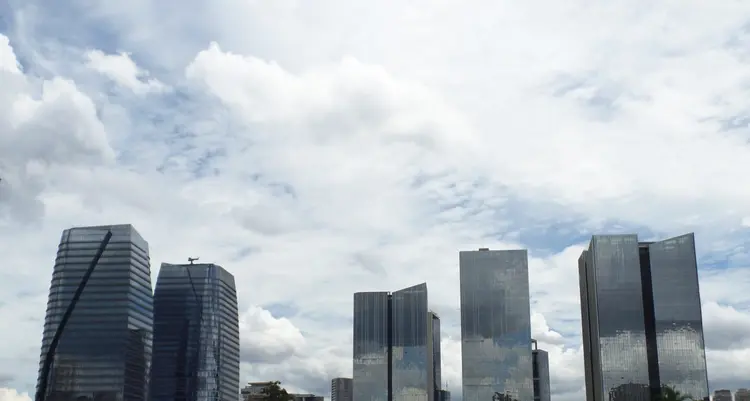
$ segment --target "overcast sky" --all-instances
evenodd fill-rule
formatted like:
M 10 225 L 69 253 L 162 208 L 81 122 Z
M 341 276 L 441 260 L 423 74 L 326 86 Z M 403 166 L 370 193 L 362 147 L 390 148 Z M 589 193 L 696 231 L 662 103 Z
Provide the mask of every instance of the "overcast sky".
M 533 334 L 549 353 L 555 401 L 580 401 L 584 396 L 576 258 L 592 233 L 637 232 L 643 240 L 696 232 L 711 389 L 750 384 L 750 1 L 424 0 L 127 0 L 0 1 L 0 373 L 0 401 L 24 401 L 33 396 L 48 287 L 61 230 L 76 225 L 131 223 L 150 242 L 153 279 L 161 262 L 184 263 L 189 255 L 222 265 L 237 277 L 242 339 L 242 381 L 278 379 L 290 390 L 328 394 L 332 377 L 351 375 L 352 292 L 397 289 L 427 281 L 432 308 L 443 317 L 443 377 L 456 400 L 460 398 L 458 250 L 529 248 Z

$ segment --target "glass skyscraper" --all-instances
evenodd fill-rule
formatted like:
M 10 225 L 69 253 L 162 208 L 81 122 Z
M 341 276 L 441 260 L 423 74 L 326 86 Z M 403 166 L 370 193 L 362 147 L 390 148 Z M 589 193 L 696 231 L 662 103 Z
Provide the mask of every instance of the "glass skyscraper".
M 534 347 L 532 351 L 533 373 L 533 383 L 534 401 L 551 401 L 551 388 L 549 366 L 549 357 L 547 352 L 537 348 L 537 344 L 536 340 L 531 340 Z
M 104 226 L 71 228 L 63 231 L 52 276 L 44 327 L 40 363 L 40 370 L 55 332 L 76 290 L 108 231 L 113 234 L 89 280 L 60 338 L 49 374 L 46 399 L 50 401 L 144 401 L 148 398 L 149 372 L 151 362 L 153 309 L 148 244 L 131 225 Z
M 510 399 L 520 401 L 533 401 L 533 393 L 529 280 L 526 250 L 491 251 L 484 248 L 477 251 L 463 251 L 459 253 L 460 269 L 460 288 L 463 396 L 463 401 L 488 401 Z
M 647 401 L 658 395 L 662 386 L 667 385 L 695 399 L 702 399 L 708 396 L 708 389 L 702 321 L 694 238 L 693 233 L 657 242 L 639 242 L 636 235 L 618 235 L 594 236 L 588 248 L 579 259 L 579 274 L 587 399 L 594 401 L 634 400 Z
M 442 362 L 441 349 L 441 338 L 440 317 L 435 313 L 430 311 L 432 323 L 432 353 L 433 355 L 432 360 L 433 370 L 434 400 L 439 401 L 441 396 L 440 392 L 442 388 L 442 373 L 441 366 Z
M 427 288 L 425 283 L 391 293 L 385 292 L 366 292 L 354 294 L 353 383 L 355 401 L 433 401 L 435 393 L 433 334 L 433 314 L 428 311 Z
M 237 401 L 239 397 L 239 328 L 237 298 L 234 277 L 220 266 L 212 264 L 197 264 L 177 265 L 165 263 L 161 266 L 154 294 L 154 349 L 150 391 L 151 401 Z

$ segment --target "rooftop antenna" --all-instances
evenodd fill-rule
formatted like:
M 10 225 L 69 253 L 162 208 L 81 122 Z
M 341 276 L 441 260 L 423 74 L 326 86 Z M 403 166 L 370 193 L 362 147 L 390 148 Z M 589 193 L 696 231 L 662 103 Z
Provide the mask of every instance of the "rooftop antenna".
M 197 257 L 193 258 L 194 257 L 188 257 L 188 261 L 192 266 L 194 261 L 197 261 L 201 258 Z

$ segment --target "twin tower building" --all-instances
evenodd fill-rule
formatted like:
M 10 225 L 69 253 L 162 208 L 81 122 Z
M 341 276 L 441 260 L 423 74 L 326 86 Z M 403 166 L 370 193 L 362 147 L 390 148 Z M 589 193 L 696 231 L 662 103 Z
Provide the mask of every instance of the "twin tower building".
M 688 234 L 658 242 L 639 242 L 637 235 L 595 235 L 578 260 L 586 395 L 586 401 L 657 401 L 666 385 L 695 400 L 706 400 L 709 395 L 694 236 Z M 537 349 L 531 336 L 529 275 L 526 250 L 491 251 L 481 250 L 460 252 L 460 298 L 463 401 L 550 401 L 549 361 L 546 352 Z M 445 391 L 441 390 L 440 331 L 439 318 L 428 309 L 426 283 L 394 292 L 367 292 L 354 294 L 353 401 L 445 401 Z
M 534 349 L 531 335 L 529 280 L 526 250 L 495 251 L 481 250 L 460 252 L 460 296 L 461 316 L 463 401 L 550 401 L 549 365 L 546 352 Z M 446 401 L 448 394 L 441 385 L 440 321 L 438 316 L 429 310 L 426 283 L 393 292 L 364 292 L 354 294 L 353 345 L 353 401 Z
M 234 276 L 215 264 L 196 264 L 180 265 L 162 264 L 154 292 L 152 287 L 148 244 L 131 225 L 127 225 L 73 228 L 64 231 L 58 249 L 48 300 L 42 343 L 40 368 L 37 392 L 47 401 L 237 401 L 239 397 L 239 345 L 238 312 Z M 112 236 L 80 296 L 59 340 L 46 381 L 46 389 L 42 389 L 42 367 L 62 318 L 108 231 Z

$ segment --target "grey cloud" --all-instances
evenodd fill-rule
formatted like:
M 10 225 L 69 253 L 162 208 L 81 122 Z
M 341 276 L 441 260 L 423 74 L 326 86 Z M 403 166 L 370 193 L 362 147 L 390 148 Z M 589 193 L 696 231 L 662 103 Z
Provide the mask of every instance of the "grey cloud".
M 750 313 L 739 311 L 729 306 L 724 306 L 711 302 L 703 305 L 703 319 L 704 335 L 707 349 L 728 350 L 734 348 L 750 347 Z
M 258 345 L 250 343 L 246 341 L 241 341 L 241 346 L 240 359 L 242 362 L 253 363 L 261 363 L 274 364 L 288 359 L 295 354 L 295 350 L 290 347 L 279 349 L 268 349 Z
M 0 374 L 0 387 L 5 387 L 9 385 L 10 383 L 14 381 L 15 377 L 9 374 Z

